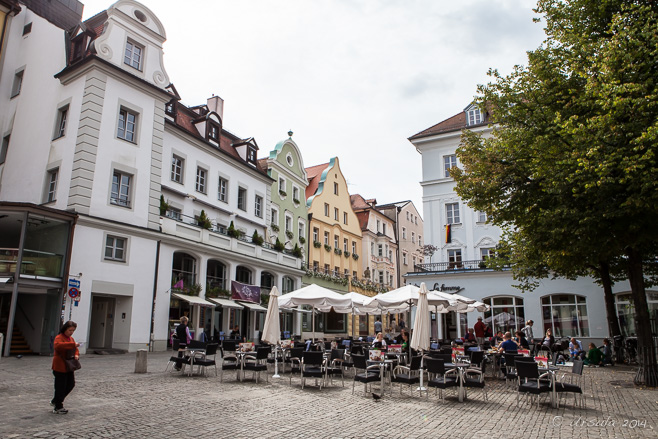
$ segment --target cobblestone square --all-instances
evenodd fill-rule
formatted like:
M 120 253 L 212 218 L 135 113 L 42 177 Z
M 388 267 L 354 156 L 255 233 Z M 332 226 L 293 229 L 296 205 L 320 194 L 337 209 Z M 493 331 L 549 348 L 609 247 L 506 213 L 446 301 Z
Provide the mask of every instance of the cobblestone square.
M 586 369 L 586 410 L 574 409 L 572 397 L 563 398 L 560 409 L 551 408 L 546 397 L 538 407 L 524 402 L 517 409 L 515 389 L 503 380 L 487 379 L 489 400 L 485 402 L 479 390 L 470 391 L 468 400 L 460 404 L 452 392 L 447 392 L 445 405 L 431 389 L 429 397 L 410 396 L 407 387 L 400 393 L 397 386 L 379 402 L 364 394 L 363 386 L 358 383 L 353 396 L 351 374 L 347 377 L 343 388 L 338 378 L 330 388 L 316 389 L 312 379 L 303 391 L 298 378 L 294 378 L 290 387 L 287 373 L 275 380 L 269 371 L 269 383 L 252 381 L 250 372 L 243 383 L 235 381 L 235 372 L 226 372 L 223 382 L 213 374 L 189 377 L 163 371 L 172 352 L 148 353 L 148 374 L 134 374 L 135 354 L 113 355 L 84 355 L 81 360 L 84 368 L 76 373 L 76 387 L 65 402 L 69 415 L 52 415 L 49 401 L 52 396 L 53 381 L 49 357 L 1 358 L 0 363 L 0 438 L 169 438 L 173 437 L 222 438 L 507 438 L 621 438 L 656 437 L 658 394 L 655 390 L 637 389 L 632 386 L 633 370 L 623 366 Z

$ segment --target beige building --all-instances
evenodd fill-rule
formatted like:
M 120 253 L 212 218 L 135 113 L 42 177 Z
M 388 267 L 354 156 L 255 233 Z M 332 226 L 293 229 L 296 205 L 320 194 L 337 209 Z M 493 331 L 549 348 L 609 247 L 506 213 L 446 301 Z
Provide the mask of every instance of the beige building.
M 352 209 L 346 181 L 340 169 L 338 157 L 333 157 L 329 163 L 306 168 L 309 184 L 306 189 L 306 200 L 309 216 L 310 241 L 308 263 L 310 268 L 315 271 L 324 273 L 333 277 L 347 280 L 349 276 L 358 276 L 361 268 L 360 255 L 362 244 L 361 230 L 357 218 Z
M 359 194 L 350 196 L 353 209 L 358 219 L 363 239 L 360 277 L 385 291 L 398 287 L 399 283 L 397 262 L 398 248 L 395 231 L 395 220 L 388 217 L 378 208 L 376 199 L 365 199 Z
M 423 220 L 412 201 L 409 200 L 377 206 L 378 210 L 393 220 L 396 228 L 395 232 L 397 239 L 398 250 L 397 265 L 397 285 L 404 285 L 403 277 L 406 273 L 414 271 L 414 265 L 423 263 L 423 256 L 421 248 L 424 244 L 423 235 Z

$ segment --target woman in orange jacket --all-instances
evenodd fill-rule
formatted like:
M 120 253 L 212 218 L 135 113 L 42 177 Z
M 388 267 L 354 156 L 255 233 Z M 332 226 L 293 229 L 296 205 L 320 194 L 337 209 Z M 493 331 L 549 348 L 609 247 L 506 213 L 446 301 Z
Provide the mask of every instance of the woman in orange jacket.
M 72 336 L 77 327 L 76 323 L 72 321 L 67 321 L 60 330 L 54 341 L 54 354 L 52 363 L 52 367 L 54 378 L 54 396 L 50 404 L 54 406 L 53 413 L 58 414 L 65 414 L 69 411 L 63 407 L 63 402 L 67 395 L 71 392 L 75 385 L 75 381 L 74 372 L 67 370 L 65 359 L 70 351 L 75 351 L 74 358 L 79 360 L 79 349 L 80 343 L 75 342 Z

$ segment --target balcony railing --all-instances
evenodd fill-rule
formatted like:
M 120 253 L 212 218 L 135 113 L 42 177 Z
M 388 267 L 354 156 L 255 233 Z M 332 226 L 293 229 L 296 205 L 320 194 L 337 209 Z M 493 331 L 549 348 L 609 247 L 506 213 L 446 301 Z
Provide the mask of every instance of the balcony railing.
M 336 270 L 326 269 L 308 264 L 303 267 L 307 270 L 307 275 L 333 281 L 346 286 L 350 278 L 353 285 L 359 286 L 365 289 L 369 289 L 375 291 L 389 291 L 393 286 L 372 281 L 371 279 L 365 278 L 360 279 L 351 275 L 334 271 Z
M 441 272 L 467 271 L 492 269 L 490 268 L 485 260 L 473 260 L 469 261 L 447 262 L 426 263 L 414 265 L 414 273 Z M 506 269 L 510 267 L 508 264 L 502 267 Z

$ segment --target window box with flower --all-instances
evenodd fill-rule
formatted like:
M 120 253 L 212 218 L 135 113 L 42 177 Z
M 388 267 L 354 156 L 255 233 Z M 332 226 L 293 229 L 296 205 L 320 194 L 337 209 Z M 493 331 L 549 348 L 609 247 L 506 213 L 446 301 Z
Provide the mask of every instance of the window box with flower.
M 317 248 L 321 248 L 322 246 L 321 242 L 317 241 L 314 241 L 313 244 L 314 247 Z
M 331 251 L 331 246 L 327 244 L 325 244 L 324 247 L 327 252 Z
M 338 255 L 342 255 L 342 250 L 338 248 L 335 248 L 334 251 L 334 253 Z

